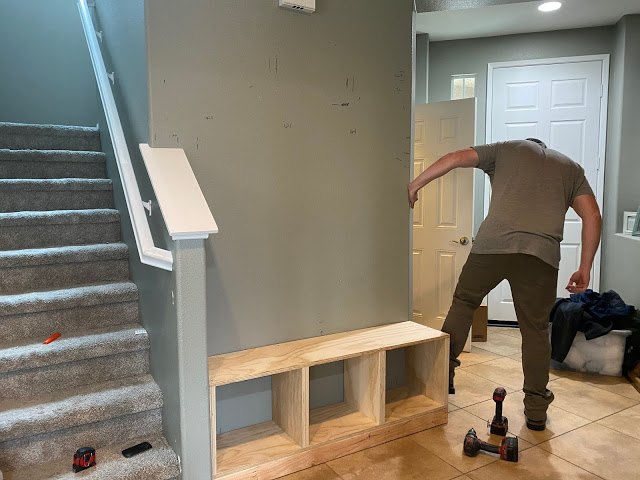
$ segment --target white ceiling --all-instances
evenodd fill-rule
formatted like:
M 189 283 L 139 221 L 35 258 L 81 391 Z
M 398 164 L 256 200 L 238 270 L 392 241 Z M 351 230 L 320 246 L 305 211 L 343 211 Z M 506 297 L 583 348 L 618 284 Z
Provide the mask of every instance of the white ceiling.
M 543 1 L 526 1 L 519 3 L 453 10 L 418 13 L 416 20 L 416 33 L 429 33 L 431 41 L 484 37 L 513 34 L 580 28 L 615 24 L 625 14 L 640 13 L 640 0 L 561 0 L 563 4 L 560 10 L 550 13 L 538 12 L 537 7 Z

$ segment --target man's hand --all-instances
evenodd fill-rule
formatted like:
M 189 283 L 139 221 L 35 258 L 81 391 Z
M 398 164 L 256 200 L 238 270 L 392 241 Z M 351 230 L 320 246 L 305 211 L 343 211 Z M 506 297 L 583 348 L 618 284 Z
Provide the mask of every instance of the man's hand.
M 418 200 L 417 190 L 412 189 L 412 184 L 410 183 L 407 188 L 408 192 L 408 199 L 410 207 L 413 209 L 415 204 Z
M 566 288 L 570 293 L 577 293 L 584 292 L 588 287 L 590 280 L 590 272 L 588 271 L 578 270 L 570 277 L 569 282 Z

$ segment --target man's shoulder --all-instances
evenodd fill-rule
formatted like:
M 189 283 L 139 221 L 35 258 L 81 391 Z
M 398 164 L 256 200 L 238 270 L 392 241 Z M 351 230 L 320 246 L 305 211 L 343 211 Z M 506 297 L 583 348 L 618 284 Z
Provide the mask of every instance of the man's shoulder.
M 565 154 L 553 149 L 547 148 L 546 151 L 547 158 L 549 158 L 561 165 L 563 165 L 570 169 L 574 169 L 581 170 L 582 168 L 579 163 L 574 160 Z

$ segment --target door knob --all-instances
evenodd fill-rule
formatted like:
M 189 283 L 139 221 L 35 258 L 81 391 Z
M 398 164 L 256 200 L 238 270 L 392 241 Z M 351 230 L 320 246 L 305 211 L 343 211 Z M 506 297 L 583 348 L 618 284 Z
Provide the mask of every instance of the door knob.
M 469 244 L 469 240 L 468 237 L 464 236 L 457 240 L 453 240 L 453 242 L 461 245 L 465 246 Z

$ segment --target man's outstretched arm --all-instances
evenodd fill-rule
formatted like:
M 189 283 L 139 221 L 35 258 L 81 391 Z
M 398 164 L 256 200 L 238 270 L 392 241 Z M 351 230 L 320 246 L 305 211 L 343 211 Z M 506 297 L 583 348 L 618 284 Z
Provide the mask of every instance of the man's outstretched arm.
M 471 148 L 470 148 L 449 153 L 439 159 L 431 165 L 417 177 L 408 185 L 408 198 L 410 207 L 413 208 L 415 203 L 418 199 L 418 191 L 423 187 L 432 181 L 444 175 L 455 168 L 466 167 L 470 168 L 478 166 L 479 158 L 475 150 Z
M 590 282 L 590 274 L 594 258 L 600 242 L 602 221 L 599 207 L 593 195 L 578 195 L 574 200 L 572 207 L 582 220 L 582 243 L 581 260 L 579 268 L 571 277 L 566 288 L 569 292 L 574 293 L 581 292 L 587 289 Z

